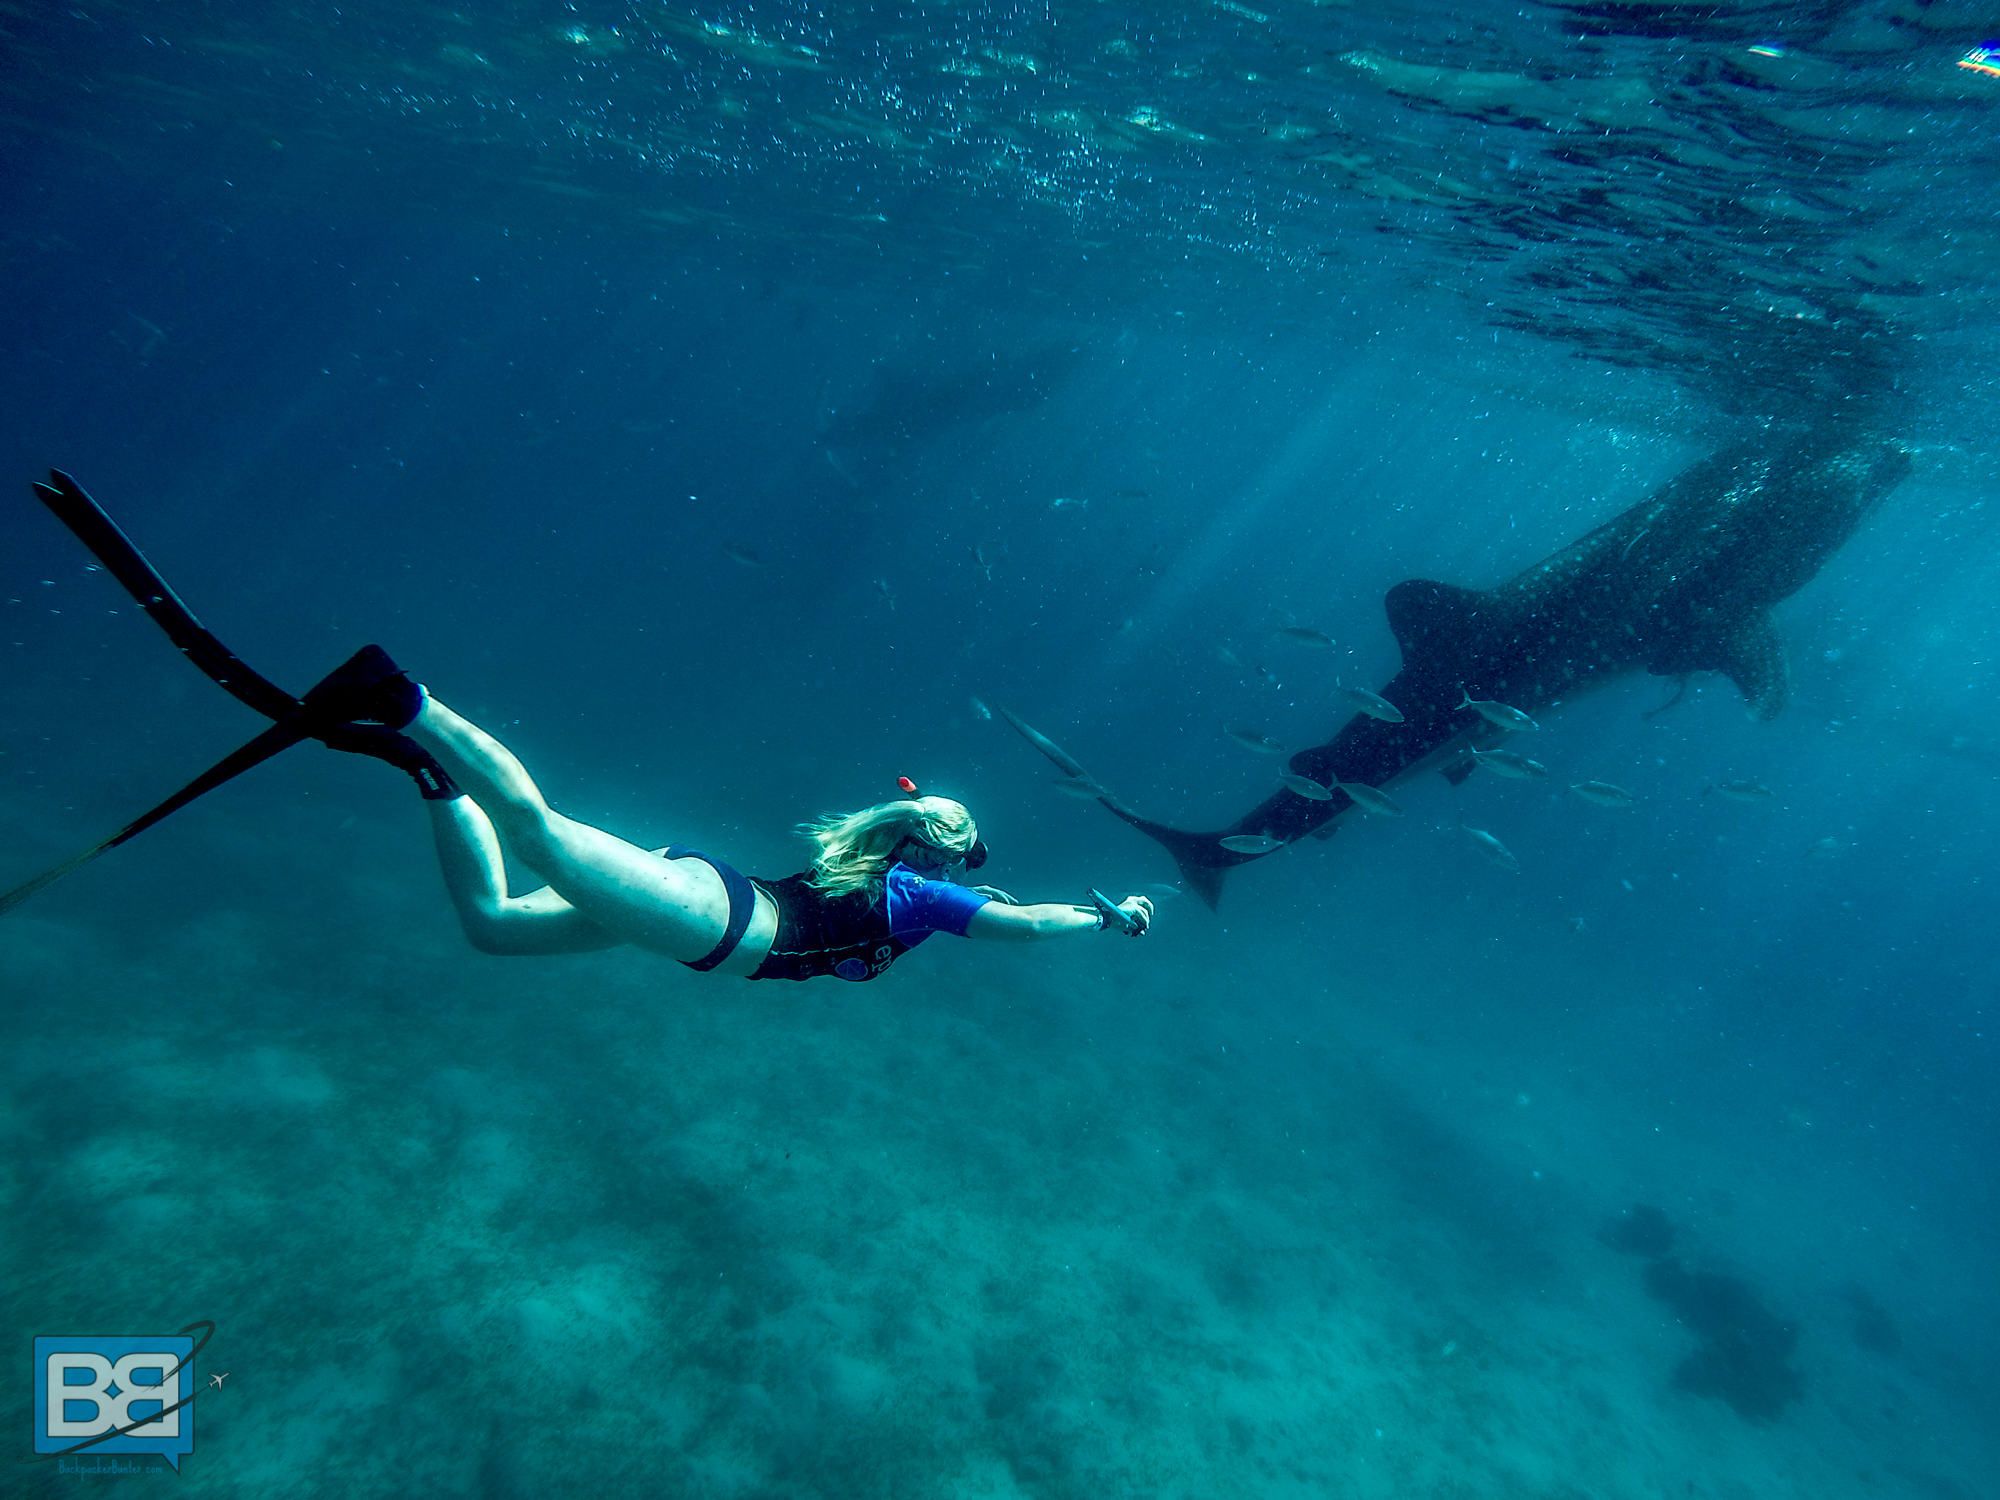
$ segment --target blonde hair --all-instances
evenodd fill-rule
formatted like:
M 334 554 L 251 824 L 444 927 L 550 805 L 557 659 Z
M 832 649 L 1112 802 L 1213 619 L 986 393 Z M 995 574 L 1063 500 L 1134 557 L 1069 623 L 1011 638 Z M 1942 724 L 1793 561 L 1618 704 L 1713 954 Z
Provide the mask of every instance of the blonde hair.
M 977 828 L 968 810 L 956 800 L 929 796 L 888 802 L 846 815 L 831 814 L 801 826 L 800 831 L 819 846 L 809 882 L 816 889 L 835 896 L 878 887 L 888 870 L 895 850 L 910 837 L 952 854 L 968 854 L 978 839 Z

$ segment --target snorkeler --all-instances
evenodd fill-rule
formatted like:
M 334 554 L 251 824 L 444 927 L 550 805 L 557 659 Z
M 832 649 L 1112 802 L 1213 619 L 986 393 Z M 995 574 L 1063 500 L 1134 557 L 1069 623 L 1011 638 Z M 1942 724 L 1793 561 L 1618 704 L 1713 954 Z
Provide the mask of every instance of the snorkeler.
M 873 978 L 936 930 L 993 941 L 1025 942 L 1105 929 L 1141 935 L 1151 920 L 1152 903 L 1139 895 L 1114 905 L 1093 892 L 1094 910 L 1062 903 L 1022 905 L 995 888 L 958 886 L 953 873 L 982 866 L 987 852 L 968 809 L 952 799 L 922 795 L 905 779 L 905 798 L 806 825 L 819 852 L 809 870 L 774 881 L 752 880 L 715 857 L 678 844 L 651 852 L 552 810 L 519 760 L 499 742 L 434 698 L 372 647 L 343 669 L 348 681 L 315 689 L 321 711 L 351 720 L 319 736 L 334 748 L 381 758 L 411 774 L 429 805 L 446 885 L 469 941 L 483 952 L 510 955 L 580 952 L 628 943 L 694 968 L 754 979 Z M 548 885 L 525 896 L 507 895 L 506 857 L 538 873 Z
M 1116 904 L 1092 889 L 1091 906 L 1023 905 L 995 887 L 960 887 L 951 874 L 983 865 L 987 853 L 968 810 L 951 799 L 923 796 L 904 778 L 902 799 L 808 825 L 819 852 L 811 869 L 778 881 L 753 881 L 719 860 L 681 845 L 650 852 L 552 811 L 522 765 L 504 746 L 426 694 L 379 647 L 367 646 L 298 699 L 253 670 L 204 627 L 107 513 L 66 472 L 53 471 L 36 496 L 99 560 L 188 659 L 221 687 L 272 721 L 270 728 L 108 838 L 0 895 L 0 915 L 250 768 L 307 739 L 386 761 L 409 773 L 430 805 L 445 882 L 470 942 L 486 953 L 526 955 L 587 951 L 629 943 L 703 970 L 756 978 L 872 978 L 935 930 L 995 941 L 1031 942 L 1072 932 L 1111 930 L 1140 936 L 1151 922 L 1152 903 L 1138 895 Z M 508 896 L 507 856 L 549 882 L 528 896 Z

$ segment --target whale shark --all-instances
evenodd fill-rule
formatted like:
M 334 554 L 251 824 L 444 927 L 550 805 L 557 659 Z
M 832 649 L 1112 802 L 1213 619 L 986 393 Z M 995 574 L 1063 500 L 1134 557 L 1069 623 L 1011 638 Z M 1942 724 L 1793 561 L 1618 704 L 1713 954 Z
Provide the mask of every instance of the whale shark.
M 1096 800 L 1171 852 L 1187 885 L 1216 907 L 1226 873 L 1312 833 L 1330 837 L 1334 820 L 1357 804 L 1337 784 L 1383 785 L 1432 764 L 1457 783 L 1474 765 L 1470 752 L 1489 750 L 1508 736 L 1473 700 L 1536 715 L 1624 674 L 1641 671 L 1682 679 L 1699 672 L 1719 672 L 1739 687 L 1752 720 L 1769 720 L 1789 695 L 1789 670 L 1771 609 L 1809 582 L 1910 470 L 1908 451 L 1889 439 L 1819 430 L 1727 447 L 1683 470 L 1630 509 L 1497 587 L 1481 590 L 1418 578 L 1397 584 L 1385 596 L 1387 619 L 1401 651 L 1402 669 L 1378 694 L 1403 715 L 1400 722 L 1358 712 L 1327 742 L 1291 755 L 1286 769 L 1331 790 L 1323 797 L 1282 789 L 1223 829 L 1192 833 L 1152 822 L 1107 794 Z M 1008 713 L 1008 720 L 1070 775 L 1085 774 L 1064 751 Z

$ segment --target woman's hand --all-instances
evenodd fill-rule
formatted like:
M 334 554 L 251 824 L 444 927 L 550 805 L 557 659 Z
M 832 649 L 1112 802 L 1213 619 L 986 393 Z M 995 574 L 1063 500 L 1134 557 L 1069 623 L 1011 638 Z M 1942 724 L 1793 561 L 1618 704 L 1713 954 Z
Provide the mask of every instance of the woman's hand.
M 985 885 L 969 886 L 968 889 L 991 900 L 1010 906 L 1018 906 L 1022 904 L 1016 897 L 997 887 Z
M 1136 926 L 1133 936 L 1143 935 L 1150 925 L 1153 914 L 1153 905 L 1149 898 L 1139 895 L 1132 895 L 1117 904 L 1117 909 L 1126 915 Z

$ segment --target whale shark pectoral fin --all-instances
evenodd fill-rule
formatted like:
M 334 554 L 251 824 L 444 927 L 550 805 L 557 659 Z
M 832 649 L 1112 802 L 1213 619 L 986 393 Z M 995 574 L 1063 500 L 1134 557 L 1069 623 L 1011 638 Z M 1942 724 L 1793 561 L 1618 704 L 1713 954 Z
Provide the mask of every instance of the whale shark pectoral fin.
M 1439 773 L 1453 786 L 1461 785 L 1476 769 L 1476 762 L 1468 755 L 1441 767 Z
M 1406 668 L 1421 671 L 1431 667 L 1444 671 L 1441 655 L 1457 646 L 1471 631 L 1473 619 L 1485 598 L 1480 591 L 1423 579 L 1411 579 L 1393 586 L 1385 596 L 1385 614 L 1399 645 Z
M 1784 707 L 1789 695 L 1789 666 L 1783 641 L 1769 615 L 1760 616 L 1726 644 L 1714 668 L 1728 677 L 1745 696 L 1747 717 L 1756 722 L 1768 722 Z

